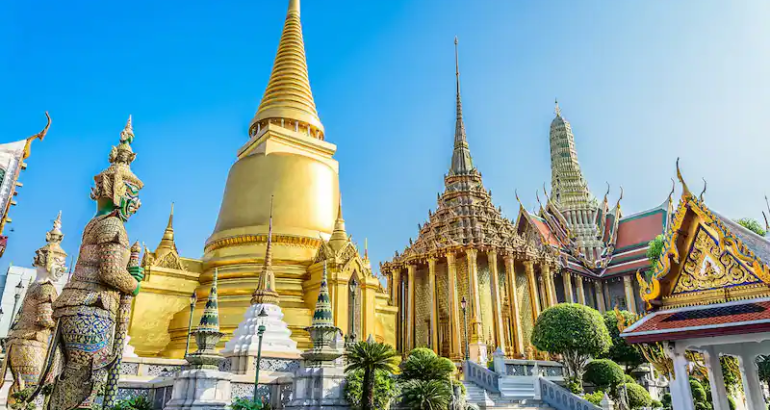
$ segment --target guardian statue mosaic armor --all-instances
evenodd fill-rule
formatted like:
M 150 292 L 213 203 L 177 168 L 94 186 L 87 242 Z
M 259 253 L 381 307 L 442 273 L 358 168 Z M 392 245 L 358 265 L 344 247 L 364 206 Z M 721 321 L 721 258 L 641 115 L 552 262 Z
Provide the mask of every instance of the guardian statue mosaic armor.
M 4 364 L 3 375 L 6 366 L 10 368 L 13 378 L 13 383 L 9 392 L 9 402 L 13 402 L 12 393 L 38 385 L 39 378 L 44 366 L 49 339 L 55 324 L 53 317 L 52 303 L 56 300 L 58 293 L 54 286 L 65 270 L 66 254 L 60 245 L 64 235 L 61 231 L 61 211 L 50 230 L 46 235 L 46 245 L 37 250 L 33 262 L 36 272 L 36 278 L 28 290 L 9 333 L 7 344 L 7 358 Z
M 97 395 L 105 384 L 111 367 L 117 364 L 122 353 L 123 346 L 116 343 L 116 326 L 125 310 L 120 309 L 121 296 L 136 295 L 143 276 L 141 267 L 129 266 L 130 244 L 124 224 L 140 207 L 138 193 L 144 184 L 130 171 L 130 165 L 136 156 L 131 147 L 134 136 L 130 119 L 121 134 L 119 146 L 113 148 L 109 156 L 110 166 L 95 177 L 95 184 L 90 197 L 97 202 L 97 214 L 84 228 L 78 261 L 73 274 L 60 296 L 53 305 L 53 318 L 58 321 L 56 334 L 53 343 L 57 343 L 63 351 L 62 370 L 55 381 L 48 409 L 67 410 L 78 408 L 92 408 Z M 49 351 L 48 368 L 53 360 Z

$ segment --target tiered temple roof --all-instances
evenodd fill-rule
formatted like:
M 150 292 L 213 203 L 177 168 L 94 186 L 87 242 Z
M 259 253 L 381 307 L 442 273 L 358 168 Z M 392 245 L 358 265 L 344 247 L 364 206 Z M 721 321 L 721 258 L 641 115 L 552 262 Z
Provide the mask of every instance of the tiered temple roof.
M 617 202 L 611 206 L 608 197 L 610 192 L 609 185 L 601 203 L 591 194 L 578 162 L 574 136 L 570 123 L 563 117 L 557 101 L 556 116 L 550 126 L 550 137 L 552 172 L 551 194 L 544 187 L 545 205 L 538 198 L 539 208 L 534 215 L 521 207 L 517 225 L 518 232 L 524 233 L 530 225 L 543 243 L 558 248 L 561 252 L 562 265 L 571 271 L 588 276 L 613 276 L 635 272 L 637 268 L 650 266 L 646 256 L 646 250 L 649 242 L 662 232 L 670 204 L 670 199 L 659 206 L 627 217 L 623 217 L 620 204 L 623 194 L 622 187 Z
M 456 47 L 456 120 L 453 152 L 449 170 L 444 179 L 445 190 L 437 197 L 437 207 L 435 212 L 429 211 L 428 220 L 425 224 L 418 225 L 419 233 L 416 241 L 411 241 L 401 254 L 397 252 L 391 263 L 397 265 L 416 259 L 422 259 L 449 251 L 464 248 L 476 248 L 488 250 L 495 250 L 501 253 L 509 253 L 516 251 L 535 253 L 537 250 L 532 243 L 528 243 L 518 234 L 512 221 L 504 217 L 500 208 L 495 207 L 492 201 L 492 193 L 484 187 L 481 174 L 474 165 L 468 142 L 463 118 L 460 85 L 459 65 Z

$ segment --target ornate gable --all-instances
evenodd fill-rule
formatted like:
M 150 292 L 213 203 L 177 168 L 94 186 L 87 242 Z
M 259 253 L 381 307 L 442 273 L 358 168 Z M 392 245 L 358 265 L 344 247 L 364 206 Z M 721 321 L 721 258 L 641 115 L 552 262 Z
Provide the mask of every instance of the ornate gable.
M 652 269 L 647 273 L 638 272 L 637 276 L 640 286 L 640 292 L 647 305 L 647 310 L 718 303 L 755 297 L 770 296 L 770 267 L 758 255 L 770 255 L 770 242 L 713 211 L 708 208 L 702 200 L 696 197 L 684 186 L 684 191 L 676 211 L 665 232 L 663 248 L 659 259 L 653 263 Z

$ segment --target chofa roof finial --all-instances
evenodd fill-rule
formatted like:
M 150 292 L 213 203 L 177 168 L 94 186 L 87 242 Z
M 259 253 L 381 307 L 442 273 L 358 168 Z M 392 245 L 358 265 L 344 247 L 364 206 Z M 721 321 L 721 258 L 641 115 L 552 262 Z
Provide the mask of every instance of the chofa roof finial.
M 679 165 L 679 161 L 680 159 L 681 158 L 677 157 L 676 164 L 677 177 L 682 185 L 683 189 L 683 196 L 692 196 L 692 194 L 683 178 Z
M 702 201 L 704 200 L 704 195 L 707 189 L 707 182 L 704 177 L 702 179 L 704 183 L 703 189 L 700 194 L 699 196 L 699 200 Z

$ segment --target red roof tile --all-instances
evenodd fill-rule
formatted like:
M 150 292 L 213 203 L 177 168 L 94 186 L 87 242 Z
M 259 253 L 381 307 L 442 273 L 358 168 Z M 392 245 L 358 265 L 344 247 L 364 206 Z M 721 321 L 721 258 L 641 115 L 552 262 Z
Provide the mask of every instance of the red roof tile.
M 716 336 L 764 331 L 770 331 L 770 301 L 766 300 L 760 301 L 751 301 L 733 302 L 704 306 L 682 308 L 669 311 L 659 311 L 643 319 L 643 323 L 622 334 L 629 342 L 636 343 L 667 340 L 676 340 L 686 338 Z
M 663 211 L 634 217 L 619 221 L 618 234 L 616 249 L 620 250 L 626 247 L 649 242 L 657 236 L 663 233 Z
M 555 246 L 560 246 L 560 244 L 545 222 L 536 217 L 529 218 L 532 220 L 535 226 L 538 230 L 543 236 L 546 240 L 548 244 Z

